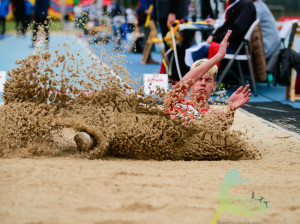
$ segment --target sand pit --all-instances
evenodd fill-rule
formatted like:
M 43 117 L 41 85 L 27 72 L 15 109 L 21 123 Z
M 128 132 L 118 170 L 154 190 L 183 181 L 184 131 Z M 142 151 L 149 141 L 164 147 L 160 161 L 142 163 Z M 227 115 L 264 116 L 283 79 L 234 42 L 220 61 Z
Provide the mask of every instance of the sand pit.
M 206 125 L 205 118 L 191 122 L 181 119 L 172 119 L 158 104 L 158 98 L 144 97 L 140 90 L 129 95 L 131 80 L 126 80 L 127 70 L 119 63 L 114 63 L 112 67 L 107 67 L 99 60 L 95 59 L 91 65 L 87 65 L 81 60 L 74 57 L 77 52 L 62 54 L 57 50 L 54 55 L 43 51 L 17 62 L 18 66 L 9 73 L 10 78 L 5 85 L 3 97 L 6 102 L 0 108 L 0 175 L 1 179 L 0 196 L 1 205 L 0 212 L 1 223 L 208 223 L 225 222 L 300 223 L 300 204 L 297 199 L 299 195 L 299 138 L 295 138 L 291 133 L 268 126 L 259 119 L 237 110 L 234 125 L 228 130 L 221 133 L 222 124 Z M 76 131 L 85 131 L 94 136 L 98 143 L 93 150 L 79 153 L 73 140 Z M 244 178 L 250 178 L 243 184 Z M 67 43 L 64 47 L 71 48 Z
M 241 131 L 247 131 L 250 143 L 262 153 L 262 158 L 258 160 L 223 161 L 175 161 L 135 160 L 121 159 L 109 157 L 103 160 L 91 160 L 67 157 L 41 157 L 1 159 L 0 166 L 1 183 L 0 192 L 1 207 L 0 212 L 1 223 L 210 223 L 219 204 L 219 192 L 226 173 L 232 169 L 237 168 L 243 178 L 250 178 L 250 181 L 234 187 L 229 192 L 234 195 L 242 195 L 251 197 L 252 192 L 270 202 L 270 208 L 254 215 L 254 221 L 244 215 L 232 215 L 224 214 L 219 217 L 219 222 L 246 222 L 275 223 L 300 223 L 300 203 L 298 199 L 300 195 L 299 177 L 300 173 L 299 150 L 300 141 L 292 136 L 287 132 L 275 129 L 261 122 L 258 118 L 249 116 L 238 111 L 235 122 L 232 128 Z M 63 135 L 72 136 L 71 132 L 66 131 Z

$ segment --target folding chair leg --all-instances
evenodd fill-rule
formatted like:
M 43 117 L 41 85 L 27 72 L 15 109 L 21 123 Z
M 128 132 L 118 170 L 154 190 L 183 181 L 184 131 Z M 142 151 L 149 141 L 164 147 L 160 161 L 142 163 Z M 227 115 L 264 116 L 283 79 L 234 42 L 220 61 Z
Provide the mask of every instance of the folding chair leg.
M 232 65 L 234 61 L 234 59 L 231 59 L 228 63 L 225 68 L 221 74 L 219 78 L 219 80 L 217 84 L 217 87 L 216 88 L 220 87 L 219 86 L 222 82 L 228 72 Z
M 240 77 L 239 75 L 241 82 L 242 86 L 245 86 L 245 81 L 242 69 L 240 63 L 240 61 L 237 61 L 239 73 L 240 73 Z
M 174 61 L 174 54 L 171 55 L 171 56 L 169 68 L 169 74 L 167 75 L 171 76 L 172 74 L 172 69 Z
M 253 88 L 255 96 L 257 96 L 257 92 L 255 80 L 252 67 L 250 60 L 249 54 L 249 50 L 247 45 L 246 44 L 245 48 L 247 56 L 247 59 L 249 60 L 247 60 L 250 73 L 250 76 L 252 83 Z
M 217 89 L 225 77 L 227 73 L 231 67 L 237 56 L 242 48 L 244 44 L 245 43 L 241 43 L 234 55 L 235 56 L 231 59 L 229 61 L 225 68 L 221 74 L 219 78 L 219 80 L 217 84 L 217 88 L 216 86 Z

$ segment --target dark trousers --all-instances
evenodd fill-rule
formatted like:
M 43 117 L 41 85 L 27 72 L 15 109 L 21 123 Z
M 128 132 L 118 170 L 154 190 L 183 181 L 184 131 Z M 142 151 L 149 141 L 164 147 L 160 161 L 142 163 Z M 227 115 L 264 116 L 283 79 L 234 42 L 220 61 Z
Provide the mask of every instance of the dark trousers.
M 24 24 L 24 33 L 26 33 L 26 32 L 30 27 L 31 20 L 31 16 L 29 15 L 25 15 Z
M 124 38 L 125 33 L 124 33 L 122 24 L 113 24 L 112 29 L 113 29 L 113 33 L 115 40 L 115 48 L 121 48 L 122 42 L 122 41 Z
M 2 28 L 1 34 L 4 35 L 5 33 L 5 25 L 6 21 L 5 17 L 0 17 L 0 30 Z
M 39 30 L 39 26 L 43 27 L 44 28 L 44 32 L 46 41 L 46 43 L 49 43 L 49 32 L 50 24 L 48 19 L 46 18 L 48 17 L 37 17 L 35 20 L 33 31 L 32 40 L 33 47 L 34 46 L 37 38 L 37 34 Z
M 161 33 L 163 38 L 164 38 L 169 30 L 167 26 L 167 20 L 160 20 L 158 21 Z M 170 48 L 165 42 L 164 40 L 165 51 L 166 51 Z
M 17 33 L 24 35 L 26 32 L 26 28 L 27 30 L 26 23 L 24 15 L 23 17 L 20 17 L 16 18 L 16 29 Z

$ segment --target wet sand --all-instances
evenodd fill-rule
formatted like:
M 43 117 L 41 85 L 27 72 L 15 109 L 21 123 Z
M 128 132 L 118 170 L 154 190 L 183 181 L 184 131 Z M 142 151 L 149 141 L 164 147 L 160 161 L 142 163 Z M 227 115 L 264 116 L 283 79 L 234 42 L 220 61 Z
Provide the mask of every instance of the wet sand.
M 232 129 L 238 130 L 248 135 L 250 144 L 262 154 L 262 158 L 258 160 L 222 161 L 166 161 L 121 159 L 112 157 L 108 157 L 98 160 L 91 160 L 74 157 L 39 157 L 0 159 L 0 177 L 1 181 L 0 190 L 0 217 L 1 223 L 127 223 L 210 223 L 219 204 L 218 195 L 226 173 L 232 169 L 237 168 L 243 178 L 250 178 L 250 181 L 231 188 L 229 193 L 237 195 L 251 196 L 252 192 L 270 202 L 270 208 L 254 215 L 254 220 L 242 215 L 221 214 L 218 222 L 243 222 L 282 223 L 300 223 L 300 187 L 299 183 L 300 167 L 299 155 L 300 151 L 300 140 L 292 136 L 288 132 L 276 129 L 263 123 L 259 118 L 237 111 Z M 74 133 L 65 129 L 64 138 L 71 140 Z

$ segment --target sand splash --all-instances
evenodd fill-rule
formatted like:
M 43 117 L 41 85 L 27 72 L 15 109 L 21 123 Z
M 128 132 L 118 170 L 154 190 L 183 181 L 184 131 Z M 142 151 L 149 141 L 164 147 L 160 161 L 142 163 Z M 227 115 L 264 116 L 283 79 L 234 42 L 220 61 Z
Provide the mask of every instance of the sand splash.
M 0 109 L 0 157 L 23 156 L 78 156 L 96 159 L 109 155 L 127 158 L 165 160 L 191 160 L 252 159 L 257 157 L 257 153 L 252 151 L 247 144 L 246 138 L 236 131 L 220 131 L 220 128 L 212 126 L 203 119 L 183 124 L 182 118 L 173 119 L 158 105 L 159 97 L 143 96 L 142 88 L 129 95 L 128 92 L 132 92 L 133 80 L 127 79 L 128 71 L 119 61 L 125 58 L 118 56 L 110 60 L 114 61 L 110 67 L 106 66 L 100 59 L 94 59 L 91 65 L 84 64 L 82 59 L 76 59 L 73 53 L 60 54 L 57 49 L 54 56 L 48 51 L 39 51 L 25 59 L 16 62 L 18 67 L 9 72 L 9 78 L 5 84 L 3 96 L 5 103 Z M 76 131 L 85 131 L 94 136 L 97 142 L 95 149 L 88 152 L 77 152 L 75 144 L 60 144 L 56 140 L 57 135 L 65 128 L 70 128 Z M 160 91 L 156 94 L 163 98 L 164 92 Z M 69 44 L 64 44 L 65 48 L 70 48 Z

